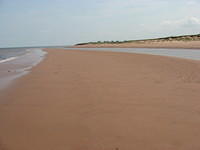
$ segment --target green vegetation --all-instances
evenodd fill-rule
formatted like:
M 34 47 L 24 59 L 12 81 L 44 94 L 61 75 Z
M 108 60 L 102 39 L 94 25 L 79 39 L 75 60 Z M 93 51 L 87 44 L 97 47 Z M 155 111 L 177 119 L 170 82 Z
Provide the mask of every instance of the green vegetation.
M 76 45 L 80 45 L 93 44 L 118 44 L 123 43 L 134 42 L 132 40 L 130 41 L 99 41 L 95 42 L 81 43 L 80 43 Z
M 82 43 L 76 44 L 77 46 L 81 45 L 94 44 L 121 44 L 125 43 L 138 42 L 157 42 L 161 41 L 159 42 L 166 41 L 200 41 L 200 34 L 196 34 L 198 35 L 189 35 L 177 36 L 173 36 L 161 38 L 150 39 L 138 40 L 133 40 L 117 41 L 100 41 L 94 42 Z

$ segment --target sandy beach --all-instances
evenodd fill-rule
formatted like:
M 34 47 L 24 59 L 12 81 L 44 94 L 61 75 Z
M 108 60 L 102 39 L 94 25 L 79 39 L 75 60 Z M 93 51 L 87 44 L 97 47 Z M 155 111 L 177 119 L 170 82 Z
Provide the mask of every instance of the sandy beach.
M 191 49 L 200 49 L 200 41 L 140 41 L 138 42 L 123 43 L 115 44 L 92 44 L 78 45 L 72 46 L 75 48 L 179 48 L 184 49 L 182 48 Z
M 11 87 L 0 93 L 0 150 L 200 150 L 200 140 L 200 61 L 196 61 L 169 57 L 148 55 L 111 52 L 102 52 L 54 49 L 45 49 L 48 53 L 46 58 L 38 65 L 32 69 L 31 73 L 17 80 Z

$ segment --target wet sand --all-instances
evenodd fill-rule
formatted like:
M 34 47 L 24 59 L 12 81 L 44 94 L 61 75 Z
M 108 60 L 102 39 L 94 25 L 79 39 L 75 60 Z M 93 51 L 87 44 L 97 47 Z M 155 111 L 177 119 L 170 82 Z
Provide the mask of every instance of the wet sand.
M 200 49 L 200 41 L 141 41 L 139 42 L 122 43 L 118 44 L 92 44 L 78 45 L 72 47 L 76 48 L 177 48 L 196 49 Z
M 44 61 L 34 68 L 31 73 L 16 81 L 12 87 L 0 94 L 0 150 L 134 150 L 186 150 L 190 149 L 195 150 L 200 150 L 200 100 L 200 65 L 199 61 L 188 60 L 159 56 L 154 56 L 148 55 L 110 52 L 72 51 L 49 49 L 47 57 Z

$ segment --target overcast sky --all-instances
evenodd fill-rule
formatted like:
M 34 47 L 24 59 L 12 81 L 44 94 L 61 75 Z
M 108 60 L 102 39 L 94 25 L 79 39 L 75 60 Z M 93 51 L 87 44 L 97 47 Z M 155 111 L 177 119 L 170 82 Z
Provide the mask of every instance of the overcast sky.
M 200 33 L 200 0 L 0 0 L 0 47 L 25 46 L 52 45 L 68 45 L 78 43 L 80 42 L 112 40 L 125 40 L 140 39 L 187 34 L 196 34 Z

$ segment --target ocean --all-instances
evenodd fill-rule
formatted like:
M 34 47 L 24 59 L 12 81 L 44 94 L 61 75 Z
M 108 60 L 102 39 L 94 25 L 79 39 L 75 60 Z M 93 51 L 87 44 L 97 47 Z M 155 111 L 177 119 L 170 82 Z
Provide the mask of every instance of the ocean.
M 4 63 L 4 62 L 16 59 L 16 58 L 25 54 L 26 54 L 28 49 L 26 48 L 0 48 L 0 63 Z
M 0 48 L 0 90 L 1 90 L 8 86 L 11 82 L 12 81 L 17 78 L 28 73 L 32 67 L 38 64 L 44 57 L 46 53 L 42 49 L 38 48 Z

